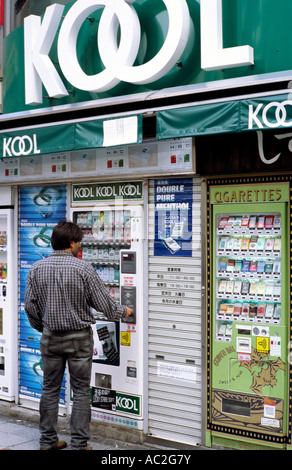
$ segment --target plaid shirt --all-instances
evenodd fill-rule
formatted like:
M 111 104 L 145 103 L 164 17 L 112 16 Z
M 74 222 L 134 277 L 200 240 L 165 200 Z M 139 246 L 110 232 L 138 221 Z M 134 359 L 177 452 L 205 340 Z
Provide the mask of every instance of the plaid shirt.
M 31 326 L 40 332 L 45 327 L 50 330 L 78 330 L 86 328 L 95 322 L 90 306 L 102 313 L 110 320 L 117 320 L 125 316 L 125 308 L 117 303 L 109 293 L 90 263 L 76 258 L 72 253 L 61 250 L 52 253 L 49 257 L 34 263 L 28 275 L 25 296 L 25 310 Z

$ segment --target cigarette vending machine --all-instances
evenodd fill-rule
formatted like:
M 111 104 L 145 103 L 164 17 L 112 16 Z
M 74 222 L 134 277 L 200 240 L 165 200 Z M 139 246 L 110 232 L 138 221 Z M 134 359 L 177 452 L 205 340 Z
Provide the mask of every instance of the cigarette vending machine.
M 289 299 L 290 285 L 289 274 L 290 251 L 288 225 L 288 207 L 289 195 L 288 186 L 284 184 L 228 187 L 215 187 L 211 189 L 211 218 L 210 249 L 211 261 L 209 277 L 210 285 L 210 310 L 209 324 L 211 333 L 209 347 L 210 370 L 208 394 L 210 399 L 208 411 L 208 427 L 212 442 L 225 443 L 232 441 L 234 445 L 244 446 L 244 442 L 285 448 L 289 431 L 289 404 L 288 389 L 289 377 L 288 348 L 290 324 Z
M 13 264 L 13 209 L 0 209 L 0 399 L 13 401 L 15 397 L 15 383 L 17 364 L 17 346 L 16 341 L 17 335 L 16 306 L 14 302 L 15 296 L 15 292 L 13 292 L 15 270 Z
M 88 261 L 95 269 L 113 297 L 122 305 L 126 305 L 133 309 L 134 314 L 124 320 L 110 321 L 100 312 L 93 311 L 96 321 L 93 327 L 94 339 L 93 363 L 91 384 L 92 396 L 92 417 L 96 419 L 122 425 L 124 424 L 140 430 L 143 426 L 142 415 L 143 375 L 143 351 L 144 345 L 143 328 L 143 209 L 141 205 L 123 207 L 95 205 L 94 209 L 90 208 L 72 209 L 72 220 L 83 229 L 84 235 L 78 257 Z

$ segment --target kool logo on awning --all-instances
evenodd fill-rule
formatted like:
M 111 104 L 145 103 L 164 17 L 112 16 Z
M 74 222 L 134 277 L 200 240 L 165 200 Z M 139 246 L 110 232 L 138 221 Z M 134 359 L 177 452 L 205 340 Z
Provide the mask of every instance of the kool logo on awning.
M 32 154 L 38 154 L 41 152 L 38 148 L 37 139 L 37 135 L 33 134 L 32 136 L 25 135 L 21 136 L 9 137 L 3 139 L 3 157 L 24 156 Z
M 261 103 L 257 104 L 256 106 L 252 104 L 249 105 L 249 117 L 248 128 L 251 129 L 257 128 L 260 129 L 267 128 L 292 127 L 292 100 L 285 100 L 281 102 L 273 101 L 267 104 Z

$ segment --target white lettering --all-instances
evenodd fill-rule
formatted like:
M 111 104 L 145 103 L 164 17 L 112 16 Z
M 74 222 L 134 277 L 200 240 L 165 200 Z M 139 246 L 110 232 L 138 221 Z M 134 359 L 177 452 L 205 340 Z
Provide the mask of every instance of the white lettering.
M 168 13 L 169 22 L 168 29 L 164 44 L 154 57 L 146 63 L 134 66 L 140 46 L 141 38 L 141 29 L 138 15 L 132 4 L 135 0 L 77 0 L 70 8 L 61 25 L 57 43 L 59 65 L 65 77 L 73 87 L 90 92 L 101 92 L 109 90 L 122 81 L 138 85 L 151 83 L 165 76 L 179 60 L 188 42 L 191 28 L 191 20 L 186 0 L 163 0 Z M 46 89 L 50 98 L 61 98 L 67 96 L 68 92 L 61 78 L 49 56 L 50 50 L 60 25 L 64 9 L 63 5 L 55 4 L 47 7 L 42 22 L 39 16 L 31 15 L 24 19 L 25 78 L 25 96 L 26 104 L 34 105 L 42 103 L 42 84 Z M 254 64 L 254 54 L 252 46 L 245 46 L 223 48 L 222 17 L 222 0 L 201 0 L 201 65 L 203 70 L 213 70 Z M 105 69 L 95 75 L 89 75 L 81 68 L 77 54 L 77 39 L 82 25 L 90 15 L 103 7 L 98 28 L 97 41 L 97 49 Z
M 169 72 L 179 59 L 187 43 L 190 27 L 190 17 L 186 0 L 163 0 L 169 15 L 169 24 L 168 33 L 164 44 L 159 52 L 147 63 L 137 66 L 133 66 L 140 48 L 141 30 L 139 20 L 136 11 L 130 4 L 134 0 L 105 0 L 101 1 L 87 0 L 78 0 L 71 8 L 65 17 L 60 29 L 58 40 L 58 52 L 59 64 L 67 80 L 76 88 L 91 92 L 102 92 L 110 89 L 122 80 L 129 83 L 140 84 L 150 83 L 159 79 Z M 60 23 L 64 6 L 55 4 L 47 8 L 42 23 L 40 17 L 33 15 L 26 18 L 24 23 L 25 41 L 25 74 L 26 104 L 38 104 L 42 102 L 42 82 L 50 97 L 58 98 L 69 95 L 49 56 L 50 49 Z M 97 42 L 100 55 L 105 67 L 103 71 L 94 75 L 88 75 L 82 70 L 78 60 L 76 46 L 78 34 L 82 25 L 88 16 L 104 6 L 100 21 Z M 119 44 L 117 39 L 120 33 Z
M 103 465 L 116 465 L 120 466 L 122 465 L 132 468 L 135 462 L 136 457 L 123 456 L 119 456 L 111 455 L 109 452 L 108 456 L 103 456 L 101 459 L 100 463 Z
M 248 46 L 244 46 L 232 47 L 223 49 L 223 36 L 222 25 L 223 21 L 222 12 L 222 0 L 200 0 L 201 18 L 201 66 L 203 70 L 209 71 L 253 64 L 254 62 L 254 52 L 252 47 Z
M 281 126 L 286 127 L 291 127 L 292 121 L 287 119 L 287 107 L 292 105 L 292 101 L 286 100 L 280 103 L 278 102 L 271 102 L 267 104 L 264 108 L 262 103 L 257 105 L 256 109 L 254 111 L 253 105 L 249 105 L 249 109 L 248 128 L 253 129 L 254 124 L 260 129 L 264 128 L 264 125 L 269 128 L 276 128 Z M 275 112 L 269 110 L 275 107 Z M 259 114 L 261 110 L 261 115 Z
M 138 411 L 136 400 L 128 398 L 126 398 L 118 396 L 117 398 L 116 405 L 121 408 L 129 410 Z
M 37 104 L 42 103 L 43 98 L 42 87 L 43 83 L 50 97 L 60 98 L 69 95 L 61 79 L 49 57 L 49 53 L 63 13 L 64 6 L 56 4 L 47 8 L 42 23 L 40 16 L 31 15 L 24 19 L 24 38 L 25 60 L 25 98 L 26 104 Z
M 281 154 L 282 153 L 277 154 L 275 157 L 268 160 L 265 157 L 263 147 L 263 135 L 262 131 L 257 131 L 258 143 L 259 156 L 263 163 L 267 164 L 271 164 L 275 162 L 280 158 Z
M 249 119 L 248 128 L 251 129 L 253 128 L 253 120 L 259 128 L 263 128 L 263 126 L 262 124 L 257 117 L 258 114 L 263 105 L 264 104 L 259 104 L 256 109 L 257 110 L 253 111 L 253 105 L 249 105 Z
M 9 146 L 10 146 L 12 139 L 12 137 L 8 138 L 4 138 L 3 141 L 3 157 L 9 156 L 10 158 L 12 155 Z
M 37 147 L 37 137 L 35 133 L 32 138 L 28 135 L 5 138 L 3 140 L 3 157 L 21 156 L 25 156 L 31 154 L 39 154 L 40 150 Z

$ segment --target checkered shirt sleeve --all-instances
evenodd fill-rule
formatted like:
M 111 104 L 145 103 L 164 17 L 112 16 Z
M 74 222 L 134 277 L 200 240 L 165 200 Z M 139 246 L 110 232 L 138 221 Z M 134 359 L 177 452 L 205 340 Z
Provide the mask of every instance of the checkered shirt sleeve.
M 63 251 L 55 251 L 49 257 L 35 263 L 32 267 L 27 278 L 25 297 L 25 309 L 29 322 L 34 329 L 41 331 L 45 327 L 50 330 L 77 330 L 85 328 L 95 323 L 91 308 L 102 313 L 110 320 L 118 320 L 125 316 L 126 309 L 114 300 L 90 263 L 76 258 L 69 252 Z

